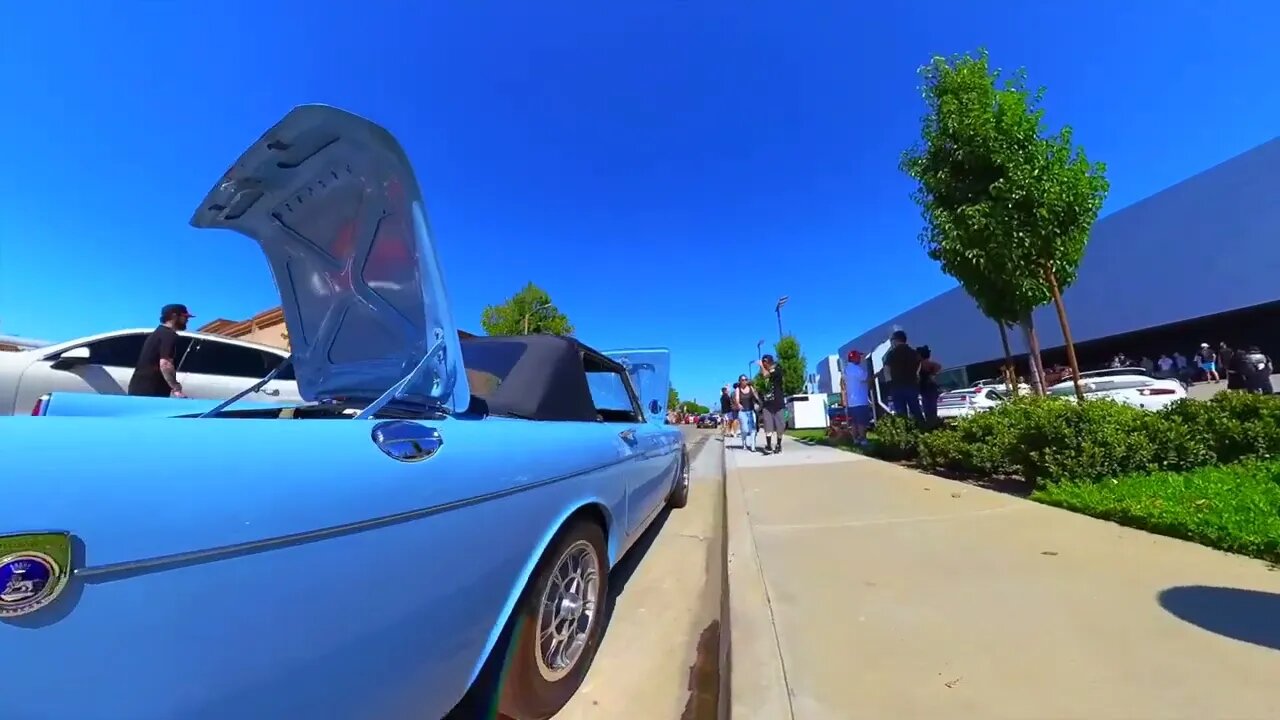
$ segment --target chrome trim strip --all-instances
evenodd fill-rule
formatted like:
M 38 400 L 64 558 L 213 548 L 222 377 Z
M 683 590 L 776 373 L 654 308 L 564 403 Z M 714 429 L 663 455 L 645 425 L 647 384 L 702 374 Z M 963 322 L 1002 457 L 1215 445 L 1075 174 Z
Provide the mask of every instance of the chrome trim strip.
M 126 578 L 255 554 L 279 548 L 301 545 L 399 524 L 504 498 L 593 473 L 636 460 L 637 456 L 631 455 L 610 462 L 558 476 L 466 499 L 326 528 L 213 548 L 166 555 L 147 559 L 78 568 L 73 571 L 73 577 L 92 583 L 110 582 Z

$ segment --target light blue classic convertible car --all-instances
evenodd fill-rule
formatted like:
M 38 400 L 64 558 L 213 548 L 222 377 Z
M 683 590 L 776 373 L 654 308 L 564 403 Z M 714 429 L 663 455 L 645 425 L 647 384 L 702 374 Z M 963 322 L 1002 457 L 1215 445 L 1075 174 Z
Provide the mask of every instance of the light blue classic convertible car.
M 282 408 L 203 401 L 55 394 L 42 400 L 37 417 L 0 417 L 3 501 L 0 530 L 0 717 L 28 720 L 296 720 L 488 717 L 495 711 L 519 720 L 552 716 L 578 688 L 602 637 L 611 569 L 665 506 L 683 506 L 689 493 L 688 453 L 679 430 L 664 425 L 670 356 L 663 349 L 600 353 L 571 338 L 549 336 L 458 338 L 416 179 L 398 142 L 379 126 L 330 106 L 294 108 L 235 162 L 196 209 L 194 226 L 236 230 L 260 244 L 279 288 L 304 405 Z

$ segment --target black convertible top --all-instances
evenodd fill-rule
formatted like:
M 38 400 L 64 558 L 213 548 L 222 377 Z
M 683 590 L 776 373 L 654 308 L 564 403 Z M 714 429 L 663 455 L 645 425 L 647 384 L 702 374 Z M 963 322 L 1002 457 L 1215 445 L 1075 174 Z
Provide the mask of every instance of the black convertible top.
M 594 371 L 611 371 L 627 375 L 622 365 L 573 338 L 553 335 L 527 335 L 523 336 L 477 336 L 462 339 L 461 348 L 471 394 L 485 403 L 489 413 L 537 420 L 596 421 L 600 418 L 587 381 L 587 366 Z

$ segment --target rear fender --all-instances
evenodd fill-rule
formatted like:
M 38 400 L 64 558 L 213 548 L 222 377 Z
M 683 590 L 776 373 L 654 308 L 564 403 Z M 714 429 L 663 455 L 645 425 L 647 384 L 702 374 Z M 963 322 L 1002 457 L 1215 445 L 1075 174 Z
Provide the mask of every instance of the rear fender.
M 496 647 L 499 639 L 511 622 L 516 605 L 525 591 L 538 564 L 552 542 L 568 524 L 570 520 L 581 513 L 597 510 L 604 519 L 607 548 L 610 570 L 619 558 L 623 544 L 622 532 L 623 526 L 615 522 L 606 502 L 600 498 L 593 498 L 574 507 L 566 509 L 545 531 L 539 542 L 535 544 L 508 596 L 500 616 L 501 621 L 494 624 L 468 680 L 469 686 L 475 683 L 485 664 Z

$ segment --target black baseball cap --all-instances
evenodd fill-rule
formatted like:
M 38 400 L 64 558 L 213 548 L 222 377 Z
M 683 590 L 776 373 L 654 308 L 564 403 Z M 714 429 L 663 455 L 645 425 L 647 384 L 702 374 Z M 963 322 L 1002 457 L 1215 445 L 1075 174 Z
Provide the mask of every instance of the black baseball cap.
M 770 354 L 764 354 L 761 359 L 763 361 L 767 361 L 771 363 L 775 362 L 774 357 Z
M 187 308 L 184 304 L 168 304 L 162 307 L 160 318 L 162 322 L 167 320 L 172 317 L 179 315 L 187 317 L 195 317 Z

